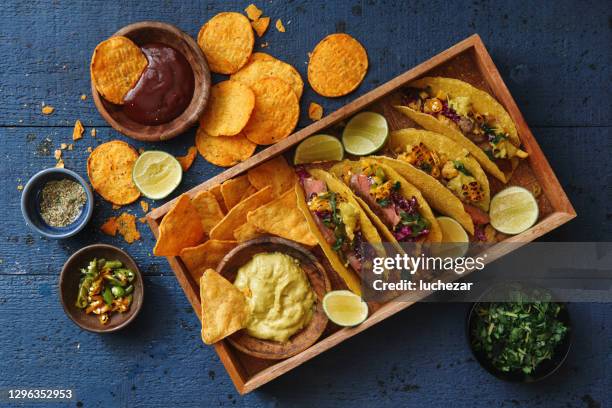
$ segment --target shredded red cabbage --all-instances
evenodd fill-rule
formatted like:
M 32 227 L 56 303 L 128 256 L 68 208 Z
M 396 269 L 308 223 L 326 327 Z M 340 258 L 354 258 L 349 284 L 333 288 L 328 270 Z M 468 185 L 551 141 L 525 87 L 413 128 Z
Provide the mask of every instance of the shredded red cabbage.
M 396 207 L 411 215 L 417 214 L 418 209 L 418 202 L 414 196 L 409 200 L 402 196 L 397 192 L 391 192 L 391 200 Z
M 443 107 L 440 113 L 454 122 L 457 123 L 460 121 L 461 117 L 456 112 L 453 108 L 449 107 L 447 101 L 441 101 Z
M 312 177 L 310 175 L 304 167 L 300 166 L 296 166 L 295 171 L 295 172 L 299 178 L 300 183 L 303 184 L 304 179 Z
M 475 224 L 474 235 L 476 239 L 483 242 L 487 240 L 485 232 L 485 226 L 484 224 L 480 225 L 479 224 Z

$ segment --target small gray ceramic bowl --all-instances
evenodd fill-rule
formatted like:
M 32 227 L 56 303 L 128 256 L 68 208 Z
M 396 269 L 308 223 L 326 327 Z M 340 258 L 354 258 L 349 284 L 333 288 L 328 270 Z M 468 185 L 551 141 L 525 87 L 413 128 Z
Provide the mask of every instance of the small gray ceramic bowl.
M 49 168 L 34 175 L 27 183 L 22 193 L 21 202 L 21 212 L 28 226 L 45 237 L 56 239 L 62 239 L 75 235 L 84 228 L 91 218 L 94 204 L 94 196 L 87 182 L 80 176 L 76 173 L 70 170 L 62 168 Z M 41 191 L 48 181 L 69 179 L 77 182 L 82 185 L 87 195 L 87 199 L 80 214 L 74 222 L 64 227 L 51 227 L 41 218 L 40 211 Z

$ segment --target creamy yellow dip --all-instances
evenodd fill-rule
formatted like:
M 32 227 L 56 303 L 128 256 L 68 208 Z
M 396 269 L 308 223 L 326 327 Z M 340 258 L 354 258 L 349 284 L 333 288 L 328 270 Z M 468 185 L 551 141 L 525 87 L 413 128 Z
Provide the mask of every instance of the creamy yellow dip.
M 257 254 L 247 263 L 238 270 L 234 285 L 245 293 L 250 310 L 250 317 L 246 327 L 247 333 L 256 338 L 281 342 L 286 342 L 290 337 L 308 324 L 313 316 L 313 306 L 316 298 L 305 273 L 301 268 L 298 261 L 290 256 L 279 252 Z

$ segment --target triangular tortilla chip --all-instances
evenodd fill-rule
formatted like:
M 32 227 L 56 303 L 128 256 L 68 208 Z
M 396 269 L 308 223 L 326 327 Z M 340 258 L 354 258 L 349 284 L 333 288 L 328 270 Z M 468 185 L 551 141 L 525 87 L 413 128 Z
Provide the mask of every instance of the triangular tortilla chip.
M 192 198 L 191 202 L 196 208 L 200 216 L 200 217 L 205 234 L 209 234 L 213 227 L 219 223 L 224 216 L 224 214 L 214 195 L 209 191 L 202 191 Z
M 245 193 L 251 185 L 246 175 L 244 175 L 228 180 L 221 184 L 221 193 L 226 207 L 228 211 L 230 210 L 244 198 Z
M 215 269 L 226 254 L 238 245 L 236 241 L 209 240 L 204 243 L 197 246 L 185 248 L 181 251 L 180 256 L 193 278 L 197 281 L 200 277 L 204 269 Z
M 154 255 L 159 256 L 178 256 L 183 248 L 195 246 L 202 242 L 205 238 L 205 233 L 203 229 L 198 211 L 191 203 L 190 197 L 183 193 L 178 199 L 172 208 L 163 218 L 159 228 L 159 236 L 153 251 Z
M 232 208 L 222 220 L 210 231 L 210 239 L 227 240 L 234 240 L 234 231 L 239 227 L 247 222 L 247 216 L 248 212 L 252 211 L 271 201 L 274 198 L 271 186 L 268 186 L 252 195 Z
M 311 232 L 306 219 L 298 207 L 296 194 L 294 190 L 290 189 L 278 198 L 271 202 L 249 213 L 247 218 L 249 223 L 252 224 L 259 230 L 310 246 L 316 245 L 318 241 L 315 236 Z
M 265 234 L 260 231 L 251 223 L 248 222 L 237 228 L 234 232 L 234 236 L 237 242 L 242 243 L 242 242 L 257 238 Z
M 206 344 L 212 344 L 245 327 L 249 316 L 249 308 L 244 294 L 230 282 L 212 269 L 207 269 L 202 276 L 200 280 L 200 295 L 201 307 L 202 329 L 201 331 L 202 339 Z
M 275 196 L 279 196 L 289 190 L 292 189 L 297 179 L 296 175 L 293 168 L 289 166 L 283 156 L 278 156 L 275 158 L 267 161 L 249 170 L 247 174 L 249 182 L 256 188 L 260 190 L 269 185 L 272 186 Z

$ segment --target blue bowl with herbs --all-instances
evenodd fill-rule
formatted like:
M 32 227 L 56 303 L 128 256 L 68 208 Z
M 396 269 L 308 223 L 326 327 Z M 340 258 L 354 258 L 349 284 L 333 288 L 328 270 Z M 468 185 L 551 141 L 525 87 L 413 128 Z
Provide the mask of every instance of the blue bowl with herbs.
M 476 360 L 491 374 L 500 379 L 511 382 L 533 383 L 548 378 L 561 367 L 569 354 L 572 338 L 570 315 L 566 304 L 556 301 L 554 295 L 549 290 L 522 283 L 505 283 L 491 288 L 482 295 L 479 301 L 470 308 L 466 327 L 469 346 Z
M 31 178 L 23 189 L 21 200 L 21 210 L 26 223 L 35 231 L 48 238 L 61 239 L 75 235 L 84 228 L 91 218 L 94 204 L 94 196 L 87 182 L 75 172 L 64 168 L 49 168 L 38 173 Z

